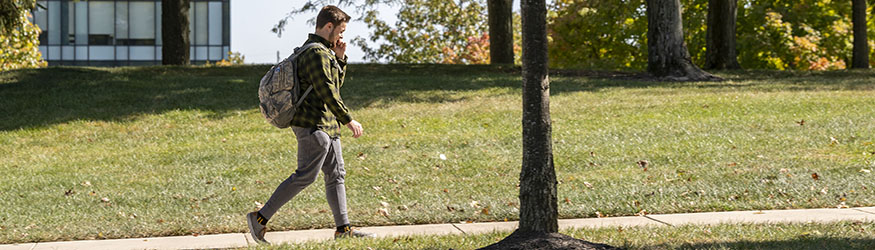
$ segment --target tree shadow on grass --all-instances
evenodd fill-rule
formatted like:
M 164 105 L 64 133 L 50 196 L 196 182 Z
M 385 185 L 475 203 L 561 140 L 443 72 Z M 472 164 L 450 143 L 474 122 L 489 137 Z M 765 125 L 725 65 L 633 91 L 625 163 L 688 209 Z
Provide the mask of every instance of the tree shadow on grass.
M 867 239 L 855 238 L 807 237 L 801 237 L 796 239 L 788 240 L 762 241 L 738 241 L 685 244 L 680 246 L 672 245 L 659 245 L 644 247 L 650 249 L 776 249 L 799 250 L 824 250 L 828 249 L 867 250 L 875 249 L 875 237 Z
M 72 67 L 54 67 L 42 69 L 19 70 L 0 73 L 0 131 L 45 126 L 79 120 L 124 121 L 143 114 L 153 114 L 176 110 L 206 110 L 210 118 L 221 118 L 234 111 L 257 109 L 257 84 L 270 65 L 249 65 L 229 67 L 179 67 L 165 66 L 110 68 Z M 472 96 L 521 94 L 521 68 L 512 66 L 468 65 L 409 65 L 355 64 L 349 66 L 345 85 L 342 91 L 346 103 L 352 108 L 371 107 L 396 103 L 436 103 L 464 101 Z M 763 71 L 729 71 L 717 73 L 730 80 L 725 82 L 659 82 L 640 77 L 640 73 L 573 72 L 556 70 L 551 76 L 551 94 L 556 95 L 568 92 L 590 92 L 610 88 L 704 88 L 729 91 L 748 88 L 754 91 L 789 90 L 795 91 L 818 90 L 855 90 L 875 88 L 871 80 L 875 75 L 875 71 L 797 72 Z M 476 95 L 464 95 L 465 91 L 488 90 Z
M 257 98 L 254 92 L 261 74 L 267 70 L 266 66 L 255 67 L 199 68 L 173 67 L 99 68 L 56 67 L 41 69 L 22 70 L 0 74 L 0 116 L 3 120 L 0 124 L 0 131 L 43 126 L 78 120 L 93 120 L 114 121 L 125 120 L 138 115 L 160 113 L 172 110 L 207 110 L 220 117 L 228 111 L 251 109 L 257 106 Z

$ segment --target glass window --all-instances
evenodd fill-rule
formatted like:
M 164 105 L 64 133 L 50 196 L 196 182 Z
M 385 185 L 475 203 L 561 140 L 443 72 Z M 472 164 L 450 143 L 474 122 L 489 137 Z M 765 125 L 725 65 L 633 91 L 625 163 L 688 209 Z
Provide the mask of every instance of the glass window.
M 84 45 L 88 44 L 88 3 L 85 1 L 75 2 L 75 39 L 75 44 L 80 45 Z M 77 51 L 77 59 L 79 53 Z
M 229 45 L 230 43 L 230 5 L 228 1 L 224 1 L 223 4 L 223 45 Z
M 126 46 L 116 46 L 116 59 L 119 60 L 128 60 L 128 47 Z
M 209 2 L 209 9 L 208 13 L 209 17 L 209 45 L 222 45 L 222 29 L 223 25 L 222 18 L 222 2 Z
M 60 60 L 61 58 L 61 50 L 60 46 L 48 46 L 49 51 L 48 56 L 49 54 L 48 59 L 51 60 Z
M 197 46 L 195 52 L 196 50 L 195 60 L 202 61 L 208 60 L 208 50 L 206 46 Z
M 62 60 L 67 60 L 71 61 L 75 59 L 74 56 L 74 49 L 76 49 L 72 46 L 62 46 Z
M 76 60 L 81 61 L 89 60 L 88 59 L 88 47 L 86 46 L 76 46 L 75 53 Z
M 89 59 L 92 60 L 114 60 L 115 56 L 114 53 L 114 47 L 112 46 L 90 46 L 89 51 Z
M 44 45 L 40 45 L 38 48 L 40 53 L 41 53 L 41 57 L 43 60 L 47 60 L 48 59 L 47 55 L 48 56 L 47 52 L 48 50 L 48 46 Z
M 229 59 L 230 47 L 228 46 L 224 46 L 223 49 L 223 59 L 229 60 L 227 59 Z
M 110 1 L 88 1 L 88 9 L 89 7 L 88 18 L 88 45 L 112 45 L 114 37 L 114 24 L 113 20 L 114 10 L 114 3 Z
M 216 46 L 210 46 L 209 49 L 209 60 L 214 61 L 218 61 L 222 59 L 223 59 L 222 54 L 222 47 Z
M 41 45 L 47 45 L 48 41 L 47 42 L 48 34 L 48 14 L 46 9 L 41 8 L 37 8 L 33 13 L 34 18 L 34 22 L 41 30 L 39 37 L 39 41 Z M 38 1 L 39 4 L 43 6 L 47 6 L 46 1 Z M 45 53 L 42 54 L 45 56 Z
M 153 46 L 131 46 L 130 49 L 130 60 L 146 60 L 150 61 L 154 60 L 155 56 L 155 47 Z
M 60 44 L 61 38 L 60 28 L 61 24 L 60 11 L 60 2 L 56 1 L 50 1 L 47 6 L 48 10 L 48 27 L 47 31 L 48 35 L 48 45 L 56 45 Z M 50 48 L 50 55 L 51 53 L 52 50 Z M 59 47 L 57 51 L 60 51 Z
M 195 29 L 193 30 L 195 35 L 194 45 L 207 45 L 208 43 L 208 18 L 207 14 L 208 10 L 207 6 L 207 2 L 195 2 L 195 15 L 193 19 L 195 24 Z
M 61 40 L 62 45 L 71 45 L 75 43 L 75 7 L 72 2 L 65 1 L 61 1 L 61 19 L 65 23 L 61 25 L 60 30 L 62 35 Z
M 115 13 L 116 45 L 124 45 L 126 44 L 129 32 L 128 17 L 128 2 L 116 2 Z
M 130 31 L 128 45 L 155 45 L 155 6 L 154 2 L 130 2 L 130 10 L 129 18 L 130 16 L 129 29 Z
M 160 0 L 159 2 L 155 2 L 156 6 L 155 7 L 155 33 L 156 31 L 155 38 L 155 44 L 160 45 L 162 44 L 162 31 L 161 33 L 162 27 L 161 25 L 162 19 L 161 20 L 162 14 L 162 8 Z

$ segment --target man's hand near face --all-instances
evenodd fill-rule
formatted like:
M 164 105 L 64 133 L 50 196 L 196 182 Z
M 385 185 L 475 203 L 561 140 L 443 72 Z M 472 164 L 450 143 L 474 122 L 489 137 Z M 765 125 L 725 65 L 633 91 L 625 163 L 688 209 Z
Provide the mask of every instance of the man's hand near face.
M 345 57 L 345 52 L 347 44 L 341 40 L 338 39 L 333 48 L 331 49 L 334 51 L 337 58 L 342 59 Z

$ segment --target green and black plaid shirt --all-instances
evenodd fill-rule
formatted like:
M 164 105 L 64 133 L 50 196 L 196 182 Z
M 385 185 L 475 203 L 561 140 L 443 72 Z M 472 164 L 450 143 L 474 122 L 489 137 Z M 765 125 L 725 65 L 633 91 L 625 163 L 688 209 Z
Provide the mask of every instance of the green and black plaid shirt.
M 340 95 L 340 89 L 343 84 L 346 68 L 346 58 L 336 58 L 330 49 L 333 45 L 327 40 L 315 34 L 310 34 L 308 39 L 304 44 L 315 42 L 322 43 L 325 47 L 313 47 L 302 52 L 297 59 L 297 72 L 300 82 L 301 95 L 308 87 L 313 86 L 313 90 L 306 96 L 304 101 L 297 111 L 291 122 L 292 126 L 311 128 L 315 127 L 322 130 L 334 138 L 338 138 L 340 134 L 340 126 L 349 123 L 352 119 L 348 109 L 343 102 Z

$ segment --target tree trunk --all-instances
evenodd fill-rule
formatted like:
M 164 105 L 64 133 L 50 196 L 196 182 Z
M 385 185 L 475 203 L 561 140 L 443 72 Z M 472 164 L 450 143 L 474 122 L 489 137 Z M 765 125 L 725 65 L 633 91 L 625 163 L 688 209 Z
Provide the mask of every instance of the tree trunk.
M 685 45 L 682 27 L 681 16 L 681 8 L 679 0 L 646 0 L 647 8 L 646 12 L 648 19 L 648 72 L 657 77 L 668 80 L 679 81 L 698 81 L 719 80 L 720 78 L 714 76 L 700 69 L 691 62 L 690 55 Z
M 162 23 L 161 27 L 162 31 L 162 64 L 167 65 L 190 65 L 189 19 L 190 0 L 162 0 Z
M 740 66 L 737 60 L 736 39 L 737 0 L 709 0 L 707 20 L 707 30 L 706 61 L 704 67 L 706 69 L 738 69 Z
M 853 22 L 853 49 L 852 68 L 866 69 L 869 68 L 869 49 L 867 35 L 866 8 L 866 0 L 853 0 L 852 4 L 853 6 L 852 16 Z
M 512 25 L 513 15 L 512 8 L 513 0 L 487 0 L 488 12 L 488 20 L 491 64 L 514 64 L 513 38 L 513 30 Z
M 523 155 L 522 168 L 520 176 L 520 214 L 519 231 L 524 232 L 554 233 L 558 231 L 558 211 L 556 179 L 552 154 L 551 137 L 551 123 L 549 103 L 549 88 L 546 25 L 546 0 L 521 0 L 522 17 L 523 71 L 523 134 Z

